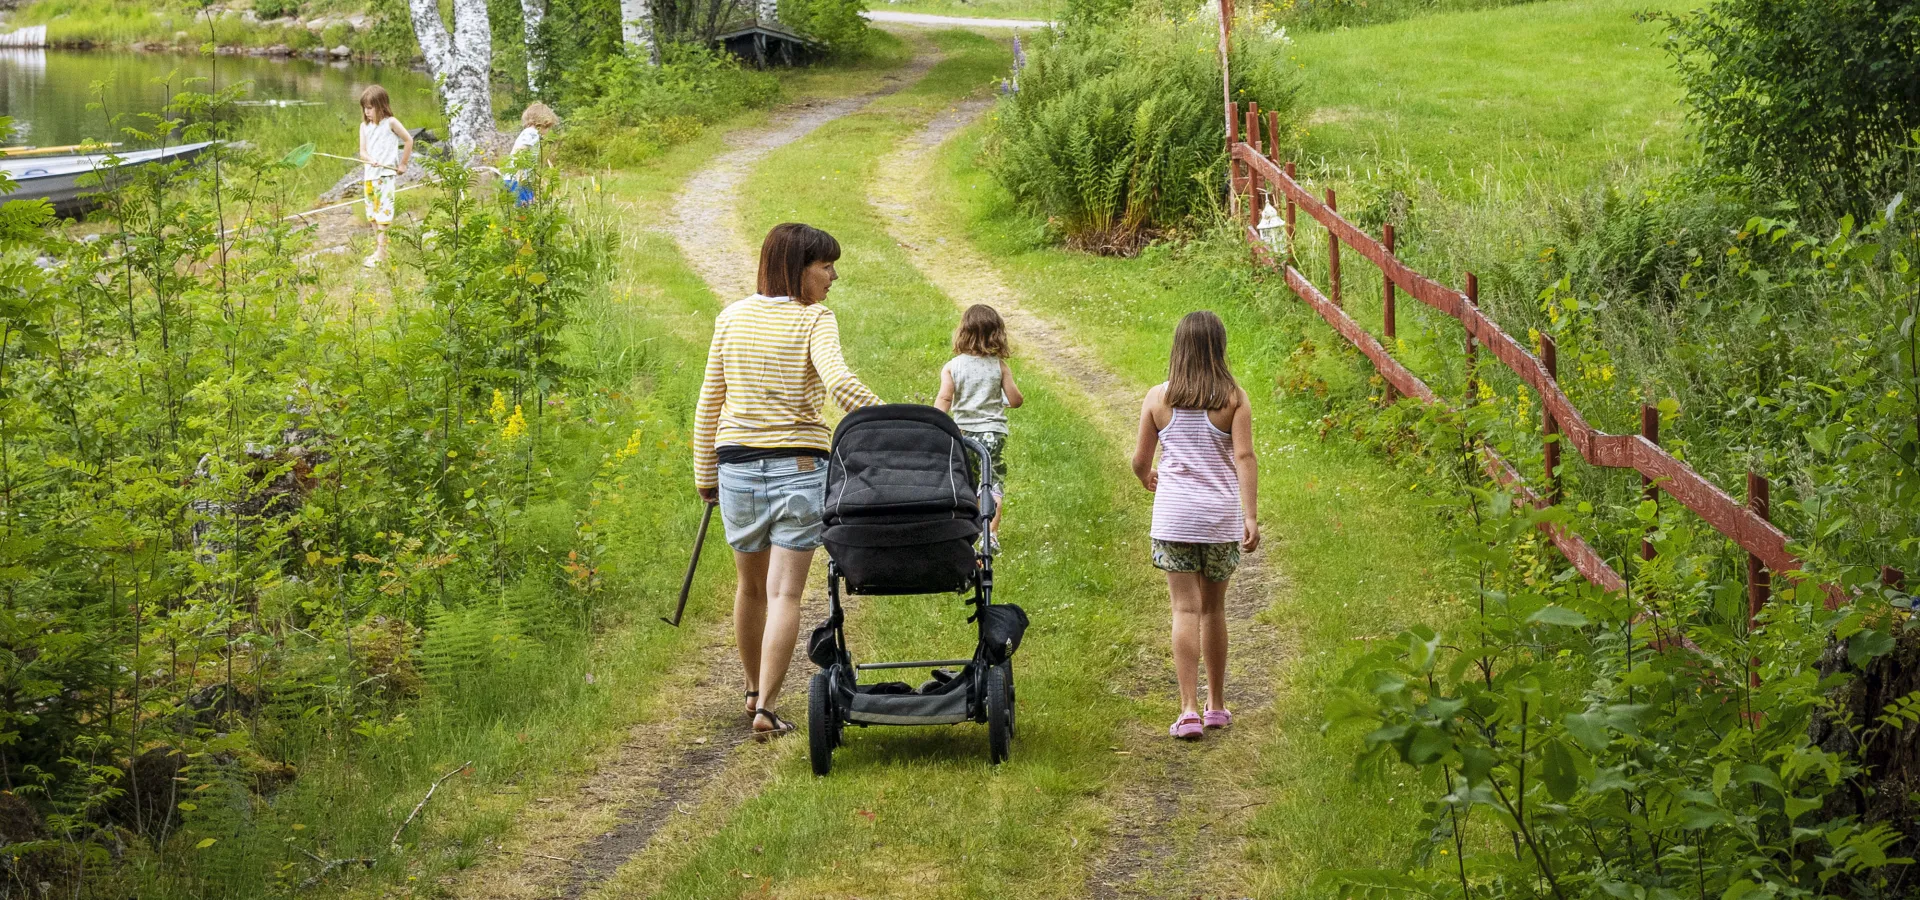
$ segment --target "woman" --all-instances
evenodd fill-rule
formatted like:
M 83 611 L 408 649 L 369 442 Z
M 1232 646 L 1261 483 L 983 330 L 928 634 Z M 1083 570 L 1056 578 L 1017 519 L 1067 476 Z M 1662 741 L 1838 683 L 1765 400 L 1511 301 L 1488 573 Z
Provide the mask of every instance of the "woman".
M 734 613 L 736 639 L 746 679 L 746 705 L 756 737 L 763 739 L 790 731 L 795 727 L 774 711 L 796 643 L 800 599 L 814 551 L 821 543 L 830 432 L 822 414 L 827 394 L 845 411 L 882 403 L 845 365 L 834 312 L 821 305 L 837 276 L 838 242 L 825 232 L 801 223 L 776 225 L 766 236 L 761 250 L 757 293 L 727 307 L 717 319 L 694 421 L 695 488 L 705 502 L 719 502 L 738 577 Z

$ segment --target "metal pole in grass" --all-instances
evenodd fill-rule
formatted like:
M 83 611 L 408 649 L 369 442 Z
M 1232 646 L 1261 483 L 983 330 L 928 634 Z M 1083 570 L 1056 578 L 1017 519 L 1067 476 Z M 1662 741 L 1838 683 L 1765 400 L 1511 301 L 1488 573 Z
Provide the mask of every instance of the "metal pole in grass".
M 1546 392 L 1542 390 L 1542 436 L 1543 460 L 1549 485 L 1549 495 L 1551 503 L 1558 504 L 1563 500 L 1562 481 L 1559 473 L 1560 461 L 1559 429 L 1556 418 L 1546 400 Z M 1539 340 L 1539 351 L 1542 364 L 1553 383 L 1557 385 L 1557 345 L 1550 335 L 1542 333 Z
M 1226 142 L 1228 158 L 1228 191 L 1230 204 L 1237 201 L 1238 167 L 1232 156 L 1233 147 L 1237 140 L 1236 106 L 1231 85 L 1229 58 L 1232 13 L 1230 0 L 1219 0 L 1218 50 L 1222 79 Z
M 1657 447 L 1659 443 L 1659 418 L 1657 408 L 1648 404 L 1641 404 L 1641 436 Z M 1658 503 L 1658 493 L 1651 478 L 1643 474 L 1641 477 L 1643 501 Z M 1649 527 L 1641 542 L 1641 559 L 1651 561 L 1655 556 L 1655 549 L 1650 537 L 1653 526 Z
M 1245 168 L 1247 179 L 1247 194 L 1249 201 L 1247 219 L 1249 226 L 1257 229 L 1262 209 L 1261 194 L 1261 177 L 1257 168 L 1248 163 Z M 1260 130 L 1261 120 L 1257 102 L 1249 102 L 1246 113 L 1245 133 L 1247 145 L 1257 153 L 1261 152 L 1261 139 Z
M 1341 287 L 1340 262 L 1340 241 L 1337 233 L 1330 227 L 1328 228 L 1330 297 L 1335 306 L 1343 306 Z M 1330 212 L 1337 212 L 1336 193 L 1331 187 L 1325 191 L 1326 205 Z

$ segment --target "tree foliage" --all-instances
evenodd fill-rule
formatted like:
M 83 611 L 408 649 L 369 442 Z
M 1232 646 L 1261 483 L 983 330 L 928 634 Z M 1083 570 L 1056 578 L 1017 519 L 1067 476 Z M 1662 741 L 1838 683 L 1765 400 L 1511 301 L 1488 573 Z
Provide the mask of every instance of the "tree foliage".
M 1831 200 L 1850 212 L 1887 193 L 1904 175 L 1913 133 L 1920 128 L 1920 7 L 1907 0 L 1721 0 L 1694 13 L 1671 18 L 1672 47 L 1692 109 L 1692 122 L 1712 162 L 1726 169 L 1747 174 L 1769 190 L 1797 199 Z

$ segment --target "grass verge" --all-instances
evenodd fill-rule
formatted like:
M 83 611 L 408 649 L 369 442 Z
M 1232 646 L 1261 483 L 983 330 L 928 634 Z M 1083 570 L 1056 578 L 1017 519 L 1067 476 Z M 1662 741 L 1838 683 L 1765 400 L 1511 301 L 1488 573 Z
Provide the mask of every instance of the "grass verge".
M 1195 777 L 1196 790 L 1240 793 L 1256 811 L 1244 827 L 1184 819 L 1174 825 L 1181 859 L 1222 855 L 1195 842 L 1236 844 L 1221 869 L 1205 871 L 1209 887 L 1237 896 L 1298 896 L 1315 894 L 1314 877 L 1322 869 L 1393 864 L 1407 818 L 1417 811 L 1397 784 L 1353 777 L 1351 761 L 1359 741 L 1351 736 L 1321 737 L 1321 711 L 1356 649 L 1353 639 L 1389 638 L 1403 625 L 1432 614 L 1432 605 L 1453 602 L 1443 533 L 1424 510 L 1416 480 L 1340 434 L 1320 434 L 1317 398 L 1286 388 L 1287 371 L 1306 341 L 1329 347 L 1332 338 L 1271 282 L 1256 281 L 1239 250 L 1154 248 L 1137 259 L 1098 258 L 1046 247 L 1041 224 L 1017 212 L 1004 192 L 975 162 L 983 131 L 976 126 L 946 148 L 938 195 L 946 219 L 960 226 L 1034 308 L 1076 331 L 1139 392 L 1163 379 L 1172 330 L 1179 317 L 1194 309 L 1212 308 L 1227 322 L 1236 372 L 1256 404 L 1255 429 L 1261 455 L 1262 510 L 1278 587 L 1263 619 L 1282 630 L 1295 653 L 1276 666 L 1273 731 L 1241 730 L 1233 739 L 1247 742 L 1213 758 Z

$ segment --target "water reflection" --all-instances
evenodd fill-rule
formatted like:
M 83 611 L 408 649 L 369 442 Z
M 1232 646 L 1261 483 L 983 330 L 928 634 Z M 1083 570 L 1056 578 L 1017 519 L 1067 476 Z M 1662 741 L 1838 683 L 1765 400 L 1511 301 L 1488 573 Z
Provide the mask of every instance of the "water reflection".
M 382 83 L 394 98 L 397 115 L 410 124 L 436 118 L 430 80 L 410 70 L 351 61 L 317 62 L 308 60 L 241 57 L 207 58 L 199 55 L 89 51 L 0 49 L 0 115 L 14 118 L 12 135 L 0 137 L 0 144 L 52 146 L 119 138 L 119 132 L 109 124 L 108 115 L 162 111 L 176 92 L 210 90 L 208 78 L 216 73 L 222 86 L 251 81 L 250 101 L 304 101 L 294 105 L 248 106 L 245 114 L 296 118 L 277 127 L 350 128 L 358 121 L 356 97 L 367 84 Z M 89 110 L 97 83 L 104 109 Z

